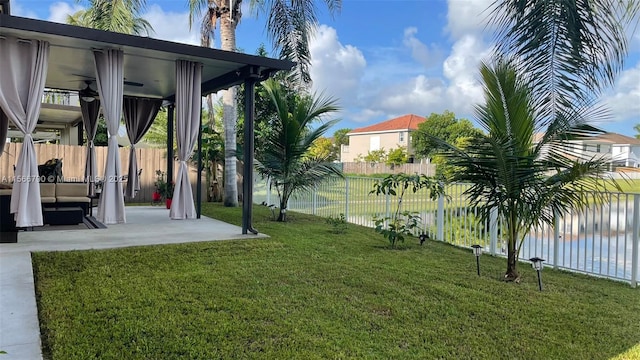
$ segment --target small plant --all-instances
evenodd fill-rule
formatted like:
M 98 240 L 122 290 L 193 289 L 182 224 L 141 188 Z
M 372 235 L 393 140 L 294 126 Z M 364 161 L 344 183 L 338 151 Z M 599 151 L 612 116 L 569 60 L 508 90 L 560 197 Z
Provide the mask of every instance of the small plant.
M 393 249 L 398 242 L 404 242 L 406 236 L 413 235 L 415 229 L 419 228 L 421 220 L 419 213 L 415 212 L 404 211 L 403 213 L 398 213 L 391 217 L 374 217 L 375 231 L 383 235 L 389 242 Z
M 422 175 L 409 175 L 401 173 L 387 176 L 381 180 L 377 180 L 374 184 L 374 188 L 369 194 L 392 196 L 396 196 L 397 200 L 395 211 L 389 216 L 383 217 L 377 216 L 373 218 L 375 225 L 375 231 L 383 235 L 384 238 L 388 240 L 393 249 L 397 242 L 404 242 L 405 236 L 410 236 L 414 235 L 415 231 L 419 226 L 421 218 L 417 212 L 402 211 L 402 204 L 403 198 L 407 190 L 411 190 L 414 193 L 421 189 L 426 188 L 430 188 L 430 198 L 434 200 L 444 193 L 444 188 L 441 181 Z
M 267 203 L 263 201 L 261 204 L 263 206 L 265 206 L 269 208 L 271 212 L 272 216 L 272 220 L 276 221 L 276 213 L 275 215 L 276 206 L 273 204 L 267 204 Z
M 168 182 L 166 178 L 166 173 L 160 170 L 156 170 L 156 180 L 154 184 L 157 192 L 159 193 L 163 200 L 170 199 L 172 198 L 174 190 L 174 181 Z
M 335 216 L 332 215 L 325 219 L 325 222 L 331 226 L 332 227 L 331 232 L 335 234 L 342 234 L 346 232 L 347 228 L 347 224 L 344 213 L 340 213 L 339 215 Z

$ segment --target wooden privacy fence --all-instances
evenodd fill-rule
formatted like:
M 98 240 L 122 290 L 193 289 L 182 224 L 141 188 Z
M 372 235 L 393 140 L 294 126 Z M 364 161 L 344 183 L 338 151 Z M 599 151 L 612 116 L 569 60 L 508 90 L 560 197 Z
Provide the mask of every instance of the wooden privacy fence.
M 86 156 L 86 147 L 74 145 L 42 144 L 35 144 L 36 157 L 38 164 L 43 164 L 48 160 L 56 158 L 63 160 L 62 172 L 65 181 L 83 181 L 84 177 Z M 148 148 L 136 149 L 138 168 L 143 170 L 140 177 L 141 188 L 136 197 L 128 202 L 151 202 L 153 193 L 155 189 L 154 185 L 156 178 L 156 170 L 166 171 L 167 153 L 166 149 Z M 21 151 L 22 143 L 7 143 L 0 157 L 0 183 L 12 182 L 14 175 L 14 166 Z M 96 146 L 97 177 L 103 177 L 108 147 Z M 129 157 L 130 148 L 118 148 L 121 162 L 121 171 L 124 176 L 128 173 Z M 189 164 L 189 175 L 194 197 L 196 197 L 197 170 L 195 164 Z M 206 200 L 205 191 L 205 179 L 203 171 L 202 184 L 202 198 Z M 174 180 L 178 169 L 178 162 L 174 160 Z

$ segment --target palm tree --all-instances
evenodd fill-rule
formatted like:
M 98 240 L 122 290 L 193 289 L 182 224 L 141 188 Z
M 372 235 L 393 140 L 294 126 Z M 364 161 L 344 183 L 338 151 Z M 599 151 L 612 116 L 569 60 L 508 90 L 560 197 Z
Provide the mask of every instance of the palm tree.
M 536 108 L 543 111 L 543 115 L 550 119 L 578 106 L 591 99 L 596 99 L 606 87 L 613 84 L 616 76 L 623 67 L 627 51 L 627 35 L 638 19 L 637 15 L 640 10 L 640 0 L 495 0 L 490 8 L 490 21 L 497 26 L 496 39 L 498 54 L 509 54 L 518 58 L 519 71 L 533 79 L 530 83 L 537 100 Z
M 584 209 L 589 200 L 603 200 L 603 194 L 597 190 L 604 190 L 603 178 L 607 169 L 607 162 L 601 158 L 581 158 L 571 146 L 571 140 L 589 135 L 589 128 L 585 126 L 585 120 L 602 115 L 598 108 L 583 107 L 579 112 L 569 112 L 548 121 L 544 112 L 534 106 L 539 103 L 532 86 L 519 72 L 513 62 L 506 60 L 499 60 L 492 66 L 483 63 L 480 70 L 484 86 L 485 103 L 476 108 L 477 120 L 486 133 L 480 135 L 463 149 L 441 141 L 450 151 L 446 155 L 450 164 L 460 170 L 452 173 L 452 180 L 472 184 L 465 192 L 470 201 L 470 206 L 478 209 L 483 221 L 487 221 L 493 208 L 503 220 L 508 252 L 505 280 L 519 281 L 517 262 L 519 251 L 526 235 L 533 228 L 542 224 L 553 226 L 554 217 L 567 211 Z M 536 132 L 539 139 L 534 142 Z
M 257 163 L 256 168 L 261 175 L 269 178 L 276 189 L 280 199 L 280 207 L 278 221 L 286 221 L 287 203 L 293 192 L 297 190 L 309 189 L 319 182 L 330 176 L 342 176 L 341 171 L 325 156 L 314 157 L 309 154 L 309 150 L 317 139 L 321 138 L 328 129 L 335 124 L 337 120 L 327 121 L 312 129 L 315 122 L 322 119 L 331 113 L 339 110 L 335 100 L 321 96 L 301 94 L 287 95 L 279 83 L 271 79 L 263 83 L 264 89 L 275 106 L 277 114 L 276 120 L 273 125 L 274 131 L 269 134 L 266 140 L 268 145 L 264 151 L 256 154 Z
M 317 26 L 317 9 L 313 1 L 303 0 L 251 0 L 250 5 L 256 15 L 267 14 L 267 32 L 273 43 L 280 51 L 280 57 L 295 61 L 297 65 L 294 75 L 301 89 L 310 82 L 309 67 L 310 62 L 309 43 L 313 29 Z M 189 6 L 189 26 L 191 27 L 195 18 L 204 15 L 201 24 L 201 44 L 208 47 L 218 24 L 220 24 L 221 50 L 236 51 L 235 29 L 242 16 L 241 10 L 242 0 L 188 0 Z M 224 206 L 238 206 L 238 197 L 236 167 L 236 125 L 237 121 L 236 100 L 237 87 L 232 87 L 223 93 L 223 118 L 225 137 L 225 163 Z M 331 13 L 335 13 L 340 10 L 342 0 L 324 0 Z
M 103 30 L 128 34 L 143 35 L 149 35 L 153 30 L 149 22 L 139 16 L 144 10 L 146 6 L 146 0 L 87 0 L 88 6 L 86 10 L 81 10 L 67 17 L 67 23 L 73 25 L 93 28 Z
M 567 191 L 567 186 L 572 190 L 593 189 L 595 179 L 586 176 L 604 170 L 600 159 L 588 159 L 584 162 L 571 161 L 563 145 L 576 127 L 584 127 L 586 116 L 594 116 L 589 122 L 607 114 L 604 109 L 590 115 L 589 111 L 605 87 L 613 84 L 616 76 L 623 67 L 627 49 L 627 34 L 638 18 L 640 0 L 495 0 L 490 8 L 490 20 L 497 28 L 495 57 L 509 56 L 513 61 L 504 62 L 492 69 L 483 64 L 482 73 L 485 84 L 486 104 L 478 109 L 480 120 L 490 132 L 486 141 L 470 148 L 466 157 L 461 157 L 460 162 L 470 167 L 475 162 L 476 172 L 457 174 L 476 183 L 469 194 L 478 201 L 483 198 L 489 201 L 484 209 L 495 206 L 504 216 L 509 230 L 509 253 L 506 279 L 518 279 L 515 244 L 520 243 L 524 232 L 538 221 L 549 222 L 553 212 L 559 213 L 568 208 L 579 208 L 585 206 L 582 193 Z M 534 131 L 544 131 L 544 138 L 534 147 L 530 134 Z M 547 178 L 541 177 L 545 170 L 556 170 L 557 174 Z M 489 176 L 484 181 L 473 176 Z

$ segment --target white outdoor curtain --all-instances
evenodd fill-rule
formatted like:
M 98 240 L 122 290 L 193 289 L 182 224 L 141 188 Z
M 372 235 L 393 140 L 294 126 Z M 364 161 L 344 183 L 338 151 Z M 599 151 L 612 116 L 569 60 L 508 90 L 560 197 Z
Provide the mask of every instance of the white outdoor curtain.
M 0 109 L 0 156 L 2 156 L 4 147 L 6 143 L 6 140 L 8 132 L 8 122 L 9 122 L 8 118 L 1 108 Z
M 126 97 L 124 100 L 124 119 L 129 140 L 131 144 L 130 148 L 128 177 L 127 186 L 125 190 L 125 195 L 129 198 L 134 198 L 137 193 L 140 189 L 140 182 L 138 174 L 138 169 L 135 145 L 139 142 L 150 127 L 154 120 L 162 104 L 162 99 L 146 99 L 142 98 Z
M 16 227 L 43 226 L 37 160 L 32 135 L 38 121 L 47 72 L 49 53 L 49 43 L 45 41 L 18 39 L 8 36 L 0 38 L 0 63 L 2 67 L 0 74 L 0 107 L 5 114 L 24 135 L 23 146 L 17 161 L 11 200 L 10 212 L 15 214 Z
M 95 184 L 97 173 L 96 154 L 94 144 L 94 140 L 97 129 L 97 121 L 100 109 L 100 102 L 97 98 L 90 102 L 85 101 L 81 97 L 80 104 L 84 128 L 87 138 L 87 152 L 85 168 L 85 182 L 89 182 L 89 195 L 95 195 Z
M 187 162 L 190 158 L 197 140 L 200 125 L 201 103 L 201 78 L 202 64 L 183 60 L 177 60 L 176 65 L 176 80 L 177 84 L 176 95 L 176 134 L 179 165 L 170 212 L 170 218 L 175 219 L 195 218 L 196 214 L 192 190 L 189 178 Z
M 97 88 L 102 102 L 103 114 L 106 121 L 109 138 L 108 142 L 107 157 L 104 174 L 103 188 L 98 207 L 98 220 L 105 224 L 126 223 L 124 203 L 124 197 L 121 180 L 122 175 L 117 138 L 118 129 L 122 114 L 123 94 L 123 51 L 115 49 L 101 50 L 94 51 L 96 71 Z

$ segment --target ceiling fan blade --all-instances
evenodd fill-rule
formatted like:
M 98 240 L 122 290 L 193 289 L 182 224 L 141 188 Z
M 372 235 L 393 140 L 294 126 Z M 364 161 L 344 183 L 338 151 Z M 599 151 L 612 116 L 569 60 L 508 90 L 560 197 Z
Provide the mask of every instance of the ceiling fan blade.
M 124 85 L 132 86 L 137 87 L 143 87 L 144 85 L 142 83 L 130 81 L 124 80 Z

